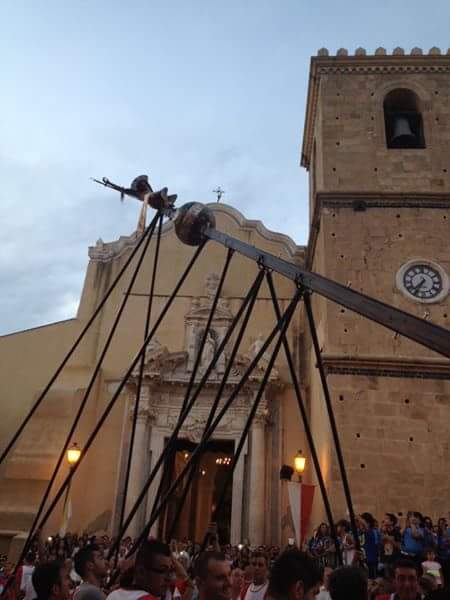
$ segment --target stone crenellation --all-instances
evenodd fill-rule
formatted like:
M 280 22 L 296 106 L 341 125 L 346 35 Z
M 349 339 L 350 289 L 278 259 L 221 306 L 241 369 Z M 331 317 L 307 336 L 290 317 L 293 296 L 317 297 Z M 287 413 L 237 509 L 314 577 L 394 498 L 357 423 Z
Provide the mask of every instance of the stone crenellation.
M 372 54 L 362 47 L 358 47 L 353 54 L 345 48 L 340 48 L 335 52 L 337 57 L 359 56 L 403 56 L 408 54 L 403 47 L 397 47 L 393 50 L 391 55 L 390 55 L 384 47 L 378 47 Z M 415 47 L 411 49 L 409 54 L 413 56 L 421 55 L 438 56 L 444 54 L 439 47 L 431 47 L 427 53 L 421 48 Z M 324 57 L 333 56 L 327 48 L 323 47 L 317 51 L 317 56 Z M 449 55 L 450 55 L 450 47 L 445 54 Z

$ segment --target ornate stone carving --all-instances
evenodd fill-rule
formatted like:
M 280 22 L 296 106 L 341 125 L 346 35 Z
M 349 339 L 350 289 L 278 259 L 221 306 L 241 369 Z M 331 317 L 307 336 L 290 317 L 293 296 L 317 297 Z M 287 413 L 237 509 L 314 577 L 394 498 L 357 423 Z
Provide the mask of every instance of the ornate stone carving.
M 254 360 L 263 347 L 266 340 L 262 333 L 259 333 L 257 337 L 252 344 L 249 349 L 246 356 L 250 359 L 250 361 Z M 270 360 L 270 355 L 266 350 L 261 357 L 258 362 L 257 368 L 261 371 L 265 371 L 266 370 Z M 278 373 L 275 367 L 273 367 L 271 373 L 270 378 L 278 378 Z
M 208 299 L 212 301 L 216 294 L 219 284 L 220 278 L 216 273 L 212 273 L 207 276 L 205 283 L 205 288 Z
M 201 366 L 203 370 L 207 370 L 206 369 L 213 359 L 215 353 L 217 348 L 217 345 L 215 337 L 212 331 L 209 331 L 206 337 L 201 359 Z
M 200 412 L 194 409 L 192 414 L 187 417 L 180 431 L 179 437 L 189 440 L 194 443 L 199 443 L 204 433 L 204 431 L 208 414 Z M 240 431 L 233 416 L 225 416 L 220 422 L 216 430 L 218 435 L 220 435 L 233 434 L 237 431 Z M 167 427 L 171 430 L 175 427 L 179 416 L 175 414 L 170 414 L 164 419 Z
M 193 298 L 190 309 L 185 316 L 185 337 L 184 350 L 172 352 L 156 338 L 149 343 L 145 353 L 144 378 L 151 381 L 153 390 L 164 385 L 185 385 L 189 380 L 200 349 L 213 300 L 217 292 L 219 281 L 218 274 L 212 273 L 205 278 L 205 295 L 199 298 Z M 197 377 L 202 377 L 210 364 L 233 319 L 233 315 L 226 300 L 220 297 L 204 344 Z M 227 386 L 235 386 L 265 342 L 264 337 L 260 334 L 245 355 L 238 354 L 235 358 L 234 364 L 227 382 Z M 218 386 L 228 360 L 228 353 L 226 347 L 209 375 L 207 385 Z M 265 353 L 260 359 L 247 381 L 246 388 L 254 386 L 261 381 L 270 359 L 269 354 Z M 128 383 L 135 386 L 140 370 L 139 362 Z M 271 383 L 278 379 L 278 372 L 273 368 L 270 378 Z M 247 393 L 244 388 L 243 395 Z
M 136 232 L 129 236 L 121 236 L 117 241 L 106 243 L 99 239 L 96 244 L 96 246 L 90 246 L 88 251 L 89 257 L 92 261 L 101 262 L 108 262 L 113 259 L 118 257 L 130 248 L 134 247 L 139 237 L 138 233 Z

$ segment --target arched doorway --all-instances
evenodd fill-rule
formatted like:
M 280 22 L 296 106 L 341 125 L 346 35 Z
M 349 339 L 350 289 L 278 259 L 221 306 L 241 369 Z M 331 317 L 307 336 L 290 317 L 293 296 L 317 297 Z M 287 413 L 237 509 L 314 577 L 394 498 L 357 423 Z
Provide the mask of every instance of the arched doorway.
M 222 544 L 230 542 L 232 501 L 232 480 L 226 485 L 225 499 L 214 524 L 212 522 L 212 516 L 220 499 L 230 469 L 234 451 L 234 442 L 230 440 L 211 440 L 197 467 L 188 492 L 183 500 L 183 486 L 180 484 L 172 502 L 168 506 L 160 523 L 160 534 L 163 540 L 167 538 L 180 507 L 180 503 L 184 503 L 173 533 L 174 539 L 181 540 L 187 539 L 194 542 L 202 542 L 205 535 L 213 525 Z M 171 464 L 166 466 L 164 474 L 164 490 L 167 490 L 186 464 L 197 445 L 189 440 L 182 439 L 177 442 L 176 451 L 173 456 Z

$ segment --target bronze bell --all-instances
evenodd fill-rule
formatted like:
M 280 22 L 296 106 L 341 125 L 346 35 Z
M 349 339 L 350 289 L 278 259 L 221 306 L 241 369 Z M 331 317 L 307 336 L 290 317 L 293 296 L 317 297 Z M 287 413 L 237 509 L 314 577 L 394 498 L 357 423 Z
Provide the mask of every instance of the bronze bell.
M 390 142 L 390 147 L 395 148 L 418 148 L 418 141 L 417 137 L 412 131 L 409 120 L 406 115 L 398 115 L 394 117 L 393 132 Z

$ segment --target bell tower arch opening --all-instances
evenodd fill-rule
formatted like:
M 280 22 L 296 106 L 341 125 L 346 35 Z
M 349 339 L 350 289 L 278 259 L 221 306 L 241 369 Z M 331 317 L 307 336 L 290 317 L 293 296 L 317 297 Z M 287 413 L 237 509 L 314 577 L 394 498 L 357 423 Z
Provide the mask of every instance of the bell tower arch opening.
M 385 96 L 383 105 L 386 137 L 386 144 L 388 149 L 422 149 L 426 147 L 423 126 L 422 112 L 419 98 L 412 90 L 405 88 L 398 88 L 391 91 Z

